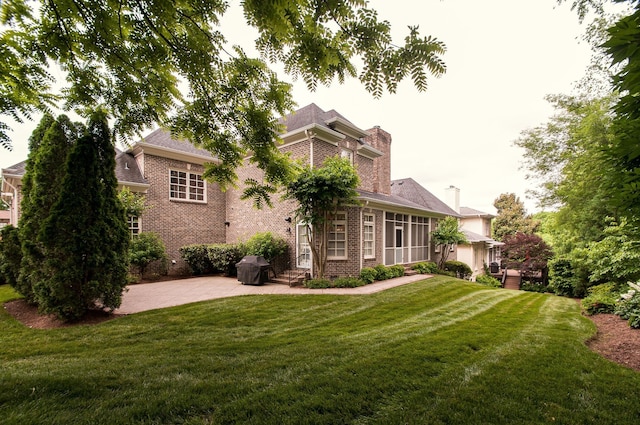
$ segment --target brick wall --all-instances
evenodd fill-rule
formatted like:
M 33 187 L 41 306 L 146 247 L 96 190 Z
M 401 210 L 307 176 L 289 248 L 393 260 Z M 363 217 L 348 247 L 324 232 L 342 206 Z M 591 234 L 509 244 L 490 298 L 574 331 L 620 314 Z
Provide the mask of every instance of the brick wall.
M 175 260 L 176 264 L 169 267 L 169 274 L 182 274 L 188 272 L 188 265 L 180 258 L 179 248 L 186 245 L 201 243 L 224 243 L 226 239 L 225 232 L 225 215 L 226 203 L 224 194 L 220 190 L 217 184 L 206 182 L 206 203 L 185 202 L 169 200 L 170 186 L 170 170 L 189 171 L 195 173 L 203 173 L 202 166 L 150 155 L 145 155 L 144 162 L 144 175 L 150 185 L 146 197 L 147 208 L 141 218 L 141 229 L 145 232 L 157 232 L 165 245 L 169 260 Z

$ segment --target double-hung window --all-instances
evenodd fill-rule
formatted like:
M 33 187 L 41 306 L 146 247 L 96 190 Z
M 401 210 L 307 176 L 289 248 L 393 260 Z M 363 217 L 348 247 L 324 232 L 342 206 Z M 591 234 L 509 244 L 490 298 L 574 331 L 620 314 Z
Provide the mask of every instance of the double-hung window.
M 330 218 L 330 224 L 327 245 L 327 259 L 347 259 L 347 214 L 344 212 L 338 212 Z
M 170 175 L 170 199 L 177 200 L 181 200 L 199 202 L 206 202 L 206 196 L 205 198 L 206 188 L 205 183 L 200 174 L 193 173 L 185 171 L 171 170 Z
M 363 216 L 363 242 L 364 258 L 370 259 L 371 258 L 375 258 L 375 215 L 364 213 Z
M 140 218 L 137 216 L 132 215 L 128 216 L 128 225 L 131 237 L 132 238 L 134 238 L 138 236 L 140 232 Z

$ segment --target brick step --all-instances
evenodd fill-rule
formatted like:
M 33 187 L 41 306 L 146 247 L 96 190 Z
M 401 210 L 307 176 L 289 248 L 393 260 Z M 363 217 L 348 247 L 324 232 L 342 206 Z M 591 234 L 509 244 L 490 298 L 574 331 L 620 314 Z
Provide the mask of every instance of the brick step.
M 293 269 L 291 270 L 286 270 L 278 274 L 276 278 L 269 278 L 271 283 L 283 284 L 291 286 L 301 286 L 308 272 L 306 269 Z
M 417 271 L 407 267 L 405 267 L 404 275 L 406 276 L 410 276 L 417 275 L 418 273 Z

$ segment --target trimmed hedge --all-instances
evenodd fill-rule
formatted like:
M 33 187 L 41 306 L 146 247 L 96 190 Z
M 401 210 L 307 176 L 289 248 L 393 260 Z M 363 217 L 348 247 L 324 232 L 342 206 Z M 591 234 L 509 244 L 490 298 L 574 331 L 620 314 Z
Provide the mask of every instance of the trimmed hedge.
M 244 255 L 244 251 L 242 245 L 230 244 L 196 244 L 182 247 L 180 250 L 181 256 L 190 267 L 193 275 L 201 275 L 217 273 L 224 273 L 231 276 L 235 270 L 235 264 L 241 260 Z
M 444 270 L 450 272 L 455 273 L 456 277 L 462 279 L 466 279 L 471 276 L 472 272 L 471 268 L 465 263 L 459 261 L 452 260 L 446 261 L 444 266 Z
M 360 279 L 366 283 L 366 284 L 370 284 L 374 282 L 376 280 L 377 272 L 374 268 L 366 267 L 361 269 L 360 274 Z
M 184 246 L 179 249 L 182 259 L 190 266 L 193 275 L 202 275 L 214 273 L 214 268 L 207 254 L 207 249 L 208 245 L 204 244 L 195 244 L 193 245 Z

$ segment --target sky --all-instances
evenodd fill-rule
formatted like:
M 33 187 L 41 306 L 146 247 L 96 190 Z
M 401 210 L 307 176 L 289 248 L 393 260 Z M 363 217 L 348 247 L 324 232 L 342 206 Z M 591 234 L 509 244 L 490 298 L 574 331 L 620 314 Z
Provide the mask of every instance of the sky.
M 313 102 L 325 110 L 335 109 L 359 128 L 368 129 L 378 125 L 392 135 L 391 176 L 395 179 L 411 177 L 441 199 L 446 200 L 445 189 L 452 185 L 460 188 L 460 205 L 495 214 L 494 201 L 501 193 L 515 193 L 524 203 L 529 214 L 538 211 L 535 200 L 526 198 L 526 191 L 533 184 L 525 179 L 526 170 L 522 169 L 522 151 L 513 144 L 523 130 L 542 125 L 554 112 L 544 98 L 549 94 L 570 94 L 578 80 L 583 77 L 591 56 L 590 46 L 580 39 L 586 28 L 567 4 L 558 6 L 556 0 L 370 0 L 370 6 L 377 10 L 380 18 L 390 21 L 395 44 L 402 44 L 409 25 L 418 25 L 422 35 L 430 35 L 445 43 L 448 51 L 442 56 L 448 71 L 439 78 L 430 77 L 427 91 L 418 92 L 409 79 L 401 84 L 395 94 L 386 93 L 379 99 L 374 99 L 357 79 L 349 79 L 342 85 L 336 83 L 310 93 L 302 81 L 293 82 L 286 74 L 278 73 L 281 79 L 294 83 L 292 96 L 300 108 Z M 0 147 L 0 169 L 26 159 L 28 138 L 37 121 L 13 126 L 12 138 L 14 149 L 10 152 Z M 222 31 L 234 43 L 250 47 L 252 33 L 243 28 L 241 12 L 233 6 L 222 24 Z

